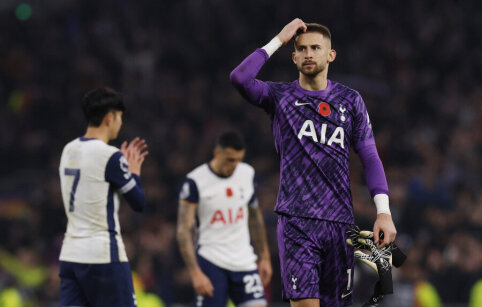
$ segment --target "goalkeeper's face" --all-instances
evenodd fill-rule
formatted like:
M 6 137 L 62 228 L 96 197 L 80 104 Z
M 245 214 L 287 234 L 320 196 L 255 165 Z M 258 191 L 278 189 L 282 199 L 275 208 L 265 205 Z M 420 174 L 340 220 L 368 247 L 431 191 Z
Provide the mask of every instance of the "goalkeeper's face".
M 324 35 L 318 32 L 308 32 L 297 36 L 295 43 L 295 50 L 292 55 L 293 62 L 297 65 L 299 71 L 305 75 L 314 77 L 327 69 L 329 63 L 333 62 L 336 56 L 335 50 L 331 49 L 331 42 L 329 38 L 324 37 Z
M 236 150 L 232 148 L 227 147 L 227 148 L 216 147 L 214 150 L 214 158 L 218 167 L 218 171 L 221 176 L 231 176 L 234 172 L 238 164 L 244 159 L 245 153 L 244 149 L 240 150 Z

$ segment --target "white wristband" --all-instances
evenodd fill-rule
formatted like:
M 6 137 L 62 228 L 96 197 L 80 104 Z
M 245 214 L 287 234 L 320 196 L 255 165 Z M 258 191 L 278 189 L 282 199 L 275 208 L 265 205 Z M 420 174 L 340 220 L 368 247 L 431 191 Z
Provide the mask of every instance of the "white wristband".
M 266 51 L 270 58 L 282 45 L 282 43 L 280 39 L 276 36 L 270 41 L 270 42 L 263 47 L 261 48 L 264 49 Z
M 386 214 L 391 215 L 390 209 L 389 206 L 389 199 L 387 194 L 376 194 L 373 198 L 375 205 L 377 209 L 377 214 L 385 213 Z

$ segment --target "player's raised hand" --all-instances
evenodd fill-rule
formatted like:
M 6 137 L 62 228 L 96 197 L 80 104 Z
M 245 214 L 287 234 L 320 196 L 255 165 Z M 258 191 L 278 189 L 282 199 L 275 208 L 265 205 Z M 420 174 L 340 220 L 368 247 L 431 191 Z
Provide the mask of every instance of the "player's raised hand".
M 198 268 L 192 271 L 191 274 L 192 283 L 196 293 L 200 294 L 198 295 L 213 297 L 214 295 L 214 288 L 209 278 Z
M 135 137 L 128 145 L 126 141 L 123 142 L 120 150 L 126 158 L 128 162 L 130 172 L 139 176 L 141 172 L 141 167 L 143 163 L 145 158 L 149 153 L 146 149 L 148 145 L 145 140 L 138 137 Z
M 305 24 L 301 19 L 297 18 L 296 18 L 284 27 L 281 31 L 277 36 L 285 46 L 295 35 L 300 28 L 303 32 L 305 32 L 307 28 Z
M 259 263 L 258 264 L 258 269 L 263 286 L 267 286 L 270 282 L 272 277 L 272 268 L 271 263 L 269 259 L 260 259 Z
M 382 248 L 386 246 L 390 243 L 394 241 L 397 233 L 395 226 L 392 219 L 391 215 L 383 213 L 377 215 L 373 230 L 374 242 L 378 248 Z M 383 231 L 384 235 L 382 240 L 380 240 L 380 231 Z

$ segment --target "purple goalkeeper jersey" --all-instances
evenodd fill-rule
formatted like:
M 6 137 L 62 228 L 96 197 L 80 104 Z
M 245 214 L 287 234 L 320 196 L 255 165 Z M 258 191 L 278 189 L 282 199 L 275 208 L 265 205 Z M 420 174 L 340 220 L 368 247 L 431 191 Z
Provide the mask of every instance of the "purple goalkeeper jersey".
M 368 114 L 364 102 L 358 92 L 340 83 L 328 80 L 328 87 L 321 91 L 311 91 L 303 89 L 297 80 L 289 83 L 264 82 L 254 78 L 269 57 L 263 49 L 258 49 L 242 62 L 231 74 L 231 79 L 234 85 L 249 102 L 264 109 L 270 116 L 276 149 L 280 157 L 280 183 L 275 212 L 286 215 L 348 223 L 354 223 L 349 173 L 349 153 L 352 146 L 357 150 L 374 145 L 374 137 Z M 382 193 L 389 193 L 383 189 Z

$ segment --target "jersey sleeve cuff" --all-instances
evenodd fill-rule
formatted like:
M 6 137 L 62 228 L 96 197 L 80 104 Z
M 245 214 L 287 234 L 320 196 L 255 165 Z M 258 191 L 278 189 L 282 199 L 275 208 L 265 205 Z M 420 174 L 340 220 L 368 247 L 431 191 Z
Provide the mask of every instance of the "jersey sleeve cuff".
M 136 186 L 136 180 L 133 178 L 131 178 L 131 180 L 127 182 L 124 186 L 119 189 L 119 190 L 121 194 L 124 194 L 128 192 Z
M 257 198 L 254 193 L 253 195 L 248 203 L 248 206 L 251 208 L 257 208 L 259 204 L 259 203 Z

